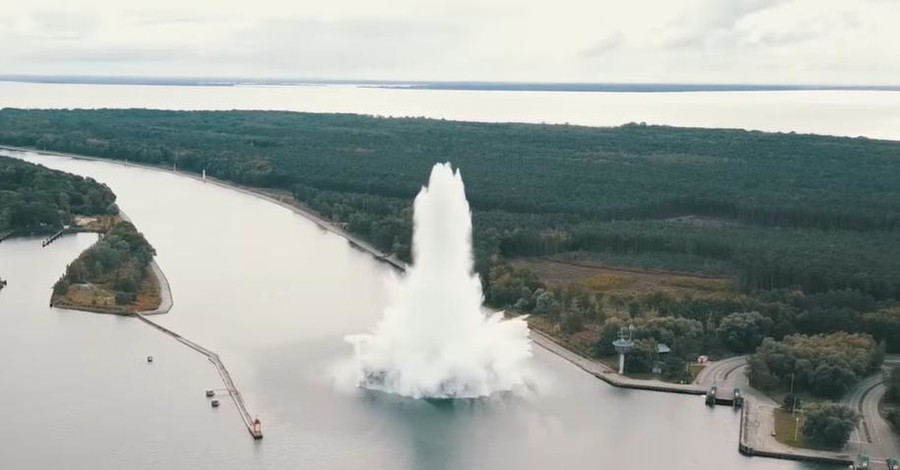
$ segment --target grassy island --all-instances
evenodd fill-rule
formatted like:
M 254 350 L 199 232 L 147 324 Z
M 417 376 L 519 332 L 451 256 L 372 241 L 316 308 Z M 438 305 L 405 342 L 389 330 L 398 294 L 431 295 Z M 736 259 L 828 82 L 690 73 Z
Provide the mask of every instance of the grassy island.
M 126 313 L 156 309 L 161 303 L 160 284 L 150 267 L 155 251 L 140 232 L 129 221 L 117 220 L 111 229 L 103 234 L 100 240 L 84 252 L 68 266 L 65 273 L 54 286 L 51 302 L 55 307 L 110 313 Z

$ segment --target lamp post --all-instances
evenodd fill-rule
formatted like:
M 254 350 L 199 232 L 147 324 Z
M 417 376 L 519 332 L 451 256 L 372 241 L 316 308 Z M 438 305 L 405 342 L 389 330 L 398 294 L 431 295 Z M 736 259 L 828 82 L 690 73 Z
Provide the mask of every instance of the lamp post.
M 793 372 L 792 371 L 791 380 L 790 394 L 791 398 L 791 409 L 792 415 L 795 415 L 796 407 L 796 397 L 794 391 L 794 383 L 795 373 Z

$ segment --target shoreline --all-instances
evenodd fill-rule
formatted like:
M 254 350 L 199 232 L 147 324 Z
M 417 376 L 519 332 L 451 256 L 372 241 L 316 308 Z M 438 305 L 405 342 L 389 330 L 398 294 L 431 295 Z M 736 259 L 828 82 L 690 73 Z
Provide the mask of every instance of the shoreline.
M 120 309 L 98 307 L 86 305 L 54 305 L 51 297 L 50 306 L 58 309 L 125 316 L 131 316 L 136 314 L 149 315 L 165 314 L 169 312 L 173 305 L 173 299 L 170 285 L 167 278 L 156 261 L 155 254 L 148 266 L 148 275 L 152 276 L 156 283 L 159 289 L 160 304 L 156 308 L 149 310 L 140 310 L 132 311 L 128 309 L 118 310 Z M 118 214 L 119 219 L 134 224 L 125 212 L 120 210 Z M 4 146 L 0 146 L 0 149 L 10 149 Z
M 380 251 L 373 246 L 340 228 L 298 203 L 292 204 L 255 188 L 248 187 L 210 177 L 203 178 L 199 175 L 162 167 L 110 159 L 21 147 L 0 145 L 0 149 L 22 152 L 32 152 L 37 154 L 116 164 L 151 170 L 168 172 L 203 182 L 207 182 L 265 200 L 285 208 L 317 225 L 320 229 L 330 232 L 345 239 L 352 247 L 364 252 L 400 271 L 405 271 L 407 265 L 398 259 Z M 635 379 L 620 375 L 607 365 L 565 347 L 546 333 L 529 327 L 529 334 L 534 344 L 567 361 L 589 374 L 613 387 L 657 392 L 696 395 L 706 395 L 708 387 L 697 383 L 677 384 L 653 380 Z M 834 459 L 833 456 L 810 455 L 801 449 L 797 452 L 772 446 L 767 441 L 754 446 L 746 444 L 747 432 L 744 416 L 748 413 L 742 412 L 738 445 L 738 449 L 742 454 L 773 458 L 804 461 L 817 461 L 825 463 L 844 463 L 844 459 Z M 150 312 L 126 313 L 122 314 L 139 317 L 167 312 L 171 307 L 171 294 L 167 279 L 153 260 L 152 265 L 159 281 L 161 294 L 164 298 L 159 308 Z M 760 423 L 756 421 L 756 435 L 762 433 Z M 165 300 L 164 292 L 168 292 L 168 306 Z M 750 405 L 749 399 L 745 407 Z
M 134 311 L 114 309 L 84 305 L 53 304 L 51 299 L 50 307 L 65 310 L 93 313 L 125 316 L 144 315 L 155 315 L 168 313 L 174 304 L 169 283 L 164 273 L 158 265 L 154 258 L 148 267 L 149 275 L 154 277 L 160 290 L 160 304 L 157 308 L 150 310 Z
M 336 226 L 327 220 L 299 204 L 292 204 L 276 198 L 257 189 L 232 183 L 208 176 L 205 179 L 198 175 L 181 171 L 168 169 L 164 167 L 75 154 L 4 145 L 0 145 L 0 149 L 21 152 L 31 152 L 39 154 L 116 164 L 144 169 L 167 172 L 199 181 L 211 183 L 227 189 L 233 190 L 271 202 L 302 216 L 322 229 L 344 238 L 352 247 L 368 253 L 378 260 L 383 262 L 400 271 L 405 271 L 407 265 L 398 259 L 383 252 L 361 239 Z M 604 364 L 587 357 L 560 344 L 545 333 L 529 327 L 532 340 L 541 347 L 572 363 L 588 373 L 614 386 L 640 389 L 640 383 L 645 383 L 649 387 L 644 390 L 667 391 L 678 393 L 703 394 L 707 389 L 693 384 L 672 384 L 664 382 L 628 378 L 620 375 Z
M 234 190 L 249 195 L 260 198 L 285 208 L 311 221 L 321 229 L 335 234 L 345 239 L 355 248 L 365 252 L 401 271 L 405 270 L 406 264 L 394 256 L 383 253 L 367 242 L 336 226 L 310 209 L 298 204 L 292 204 L 279 199 L 256 188 L 240 185 L 209 176 L 204 179 L 200 175 L 172 169 L 165 167 L 83 155 L 4 145 L 0 145 L 0 150 L 6 150 L 22 152 L 31 152 L 40 155 L 49 155 L 82 160 L 102 162 L 171 173 L 203 182 L 211 183 L 227 189 Z M 123 218 L 128 218 L 122 213 Z

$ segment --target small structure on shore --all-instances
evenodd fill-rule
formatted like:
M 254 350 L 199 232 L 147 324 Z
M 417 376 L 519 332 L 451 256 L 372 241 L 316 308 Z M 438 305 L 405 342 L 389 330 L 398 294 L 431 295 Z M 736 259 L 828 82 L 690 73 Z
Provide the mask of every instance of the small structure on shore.
M 147 360 L 148 363 L 152 363 L 153 361 L 153 356 L 147 356 L 146 360 Z
M 661 374 L 665 372 L 666 366 L 665 359 L 671 351 L 670 347 L 664 343 L 658 343 L 656 346 L 656 355 L 653 364 L 651 372 L 654 374 Z
M 625 356 L 634 349 L 633 332 L 633 326 L 629 326 L 627 330 L 625 329 L 620 330 L 618 339 L 612 342 L 616 351 L 619 355 L 619 367 L 618 374 L 624 374 L 625 366 Z

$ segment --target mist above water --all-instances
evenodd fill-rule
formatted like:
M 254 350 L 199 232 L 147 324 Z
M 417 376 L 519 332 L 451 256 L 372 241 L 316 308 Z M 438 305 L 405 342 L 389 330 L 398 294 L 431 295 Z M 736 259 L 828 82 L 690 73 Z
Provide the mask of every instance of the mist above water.
M 388 303 L 383 317 L 372 333 L 346 336 L 346 340 L 353 345 L 355 355 L 350 369 L 358 386 L 416 398 L 468 398 L 485 396 L 526 386 L 528 381 L 528 361 L 533 352 L 527 325 L 522 319 L 505 320 L 502 313 L 486 314 L 482 307 L 483 297 L 481 283 L 473 268 L 471 215 L 461 175 L 447 163 L 434 165 L 427 187 L 423 187 L 414 202 L 413 264 L 401 278 L 393 278 L 389 286 Z

